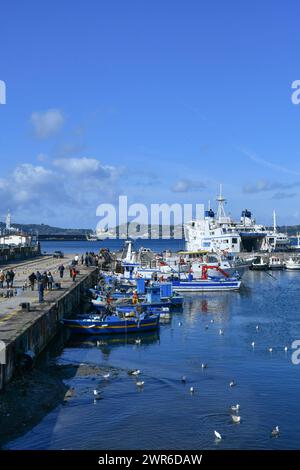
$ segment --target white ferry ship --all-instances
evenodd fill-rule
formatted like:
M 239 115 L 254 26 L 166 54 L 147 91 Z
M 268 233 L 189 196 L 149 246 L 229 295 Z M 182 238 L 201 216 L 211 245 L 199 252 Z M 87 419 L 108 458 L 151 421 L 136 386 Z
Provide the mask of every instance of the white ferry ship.
M 276 216 L 274 211 L 274 223 L 273 230 L 268 230 L 265 226 L 257 224 L 250 211 L 244 209 L 239 223 L 235 222 L 231 217 L 226 215 L 225 208 L 226 199 L 222 196 L 222 188 L 220 185 L 220 193 L 216 200 L 218 204 L 217 214 L 210 208 L 206 211 L 203 219 L 193 220 L 184 225 L 184 230 L 186 246 L 186 251 L 206 250 L 210 252 L 222 253 L 232 253 L 262 251 L 270 252 L 278 250 L 286 250 L 290 245 L 290 241 L 286 234 L 277 232 L 276 221 Z

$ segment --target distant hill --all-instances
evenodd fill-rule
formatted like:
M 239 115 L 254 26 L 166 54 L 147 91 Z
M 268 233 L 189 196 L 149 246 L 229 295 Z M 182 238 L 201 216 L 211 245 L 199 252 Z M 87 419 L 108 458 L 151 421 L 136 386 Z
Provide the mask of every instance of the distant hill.
M 57 236 L 69 238 L 85 238 L 87 234 L 93 233 L 93 230 L 89 228 L 84 229 L 68 228 L 55 227 L 45 224 L 21 224 L 13 223 L 13 226 L 22 231 L 32 234 L 37 234 L 43 238 L 54 236 Z M 279 226 L 278 231 L 286 233 L 290 236 L 293 236 L 300 232 L 300 225 L 296 225 L 292 226 Z M 138 226 L 139 237 L 143 238 L 147 238 L 148 234 L 150 234 L 150 226 L 144 225 L 133 224 Z M 165 226 L 152 226 L 152 235 L 156 234 L 160 238 L 162 234 L 165 230 L 169 231 Z M 125 224 L 116 228 L 118 234 L 124 236 L 127 232 Z M 181 231 L 180 226 L 171 226 L 170 232 L 171 234 L 171 238 L 173 238 L 175 229 L 178 233 Z M 0 230 L 5 229 L 5 224 L 0 221 Z M 109 237 L 111 230 L 107 234 Z M 272 227 L 267 227 L 271 230 L 272 230 Z
M 33 234 L 46 235 L 80 235 L 84 236 L 88 233 L 92 233 L 92 229 L 70 229 L 57 227 L 53 227 L 45 224 L 22 224 L 12 223 L 13 227 L 25 232 Z M 5 224 L 2 222 L 0 222 L 0 230 L 5 229 Z

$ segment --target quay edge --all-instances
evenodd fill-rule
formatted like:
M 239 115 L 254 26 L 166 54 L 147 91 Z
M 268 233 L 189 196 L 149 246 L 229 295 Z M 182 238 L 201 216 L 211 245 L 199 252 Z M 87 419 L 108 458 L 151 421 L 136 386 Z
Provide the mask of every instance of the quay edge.
M 61 326 L 61 321 L 63 317 L 69 317 L 76 309 L 80 307 L 82 300 L 82 295 L 86 288 L 90 288 L 96 283 L 99 269 L 97 267 L 93 267 L 80 279 L 76 283 L 65 290 L 52 302 L 38 310 L 33 309 L 29 312 L 24 312 L 20 311 L 9 324 L 8 328 L 3 327 L 3 322 L 0 321 L 0 340 L 5 342 L 5 364 L 0 364 L 0 391 L 4 389 L 6 384 L 13 378 L 18 366 L 20 357 L 25 353 L 29 351 L 33 351 L 35 359 L 45 349 L 58 332 Z M 25 322 L 23 315 L 27 317 Z

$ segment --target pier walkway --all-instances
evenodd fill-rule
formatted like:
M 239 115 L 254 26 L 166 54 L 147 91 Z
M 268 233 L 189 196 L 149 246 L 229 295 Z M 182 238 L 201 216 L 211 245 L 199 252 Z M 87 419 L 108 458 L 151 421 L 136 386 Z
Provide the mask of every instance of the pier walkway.
M 15 273 L 13 288 L 14 293 L 13 297 L 6 297 L 7 291 L 6 287 L 0 290 L 0 337 L 0 341 L 5 343 L 5 362 L 0 356 L 0 390 L 13 375 L 19 356 L 29 350 L 36 356 L 42 351 L 57 332 L 63 317 L 68 316 L 80 306 L 82 295 L 85 289 L 94 285 L 97 279 L 98 269 L 94 266 L 89 267 L 79 264 L 77 268 L 79 272 L 75 282 L 71 279 L 69 272 L 69 264 L 74 259 L 74 255 L 65 255 L 64 259 L 56 259 L 51 256 L 43 256 L 22 262 L 10 263 L 6 266 L 0 266 L 1 270 L 13 269 Z M 33 272 L 51 271 L 55 283 L 60 283 L 61 289 L 44 290 L 44 302 L 40 304 L 38 300 L 37 282 L 33 292 L 29 285 L 28 276 Z M 58 268 L 62 263 L 65 267 L 64 278 L 60 278 Z M 21 303 L 30 303 L 30 311 L 21 308 Z M 28 288 L 22 289 L 27 281 Z

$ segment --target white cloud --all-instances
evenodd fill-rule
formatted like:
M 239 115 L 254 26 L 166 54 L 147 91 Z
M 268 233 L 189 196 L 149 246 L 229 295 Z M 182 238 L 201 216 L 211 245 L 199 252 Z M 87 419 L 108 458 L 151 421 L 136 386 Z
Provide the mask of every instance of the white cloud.
M 56 159 L 54 162 L 54 166 L 74 176 L 79 175 L 83 176 L 88 175 L 106 177 L 110 177 L 114 173 L 115 169 L 114 167 L 106 166 L 101 165 L 100 161 L 94 158 L 88 158 L 84 157 L 82 158 L 66 158 Z
M 184 193 L 187 192 L 200 190 L 205 188 L 205 184 L 203 182 L 191 180 L 189 179 L 181 179 L 174 184 L 171 189 L 174 192 Z
M 252 184 L 248 184 L 244 186 L 243 191 L 243 192 L 248 194 L 268 191 L 279 190 L 285 190 L 293 188 L 298 187 L 300 186 L 300 182 L 292 182 L 288 183 L 276 182 L 271 182 L 264 180 L 260 180 Z
M 85 221 L 94 219 L 97 206 L 103 202 L 114 202 L 121 190 L 119 177 L 121 169 L 116 167 L 102 165 L 97 159 L 85 157 L 66 161 L 58 160 L 53 164 L 35 165 L 28 163 L 19 165 L 5 178 L 0 179 L 0 211 L 5 212 L 9 207 L 13 209 L 14 213 L 17 218 L 24 222 L 24 217 L 30 222 L 41 223 L 46 221 L 55 224 L 79 227 L 90 225 Z M 50 216 L 52 220 L 47 220 Z
M 58 109 L 50 109 L 43 112 L 33 112 L 31 115 L 31 122 L 33 126 L 35 136 L 39 139 L 45 139 L 57 133 L 61 129 L 63 125 L 65 120 L 62 112 Z

